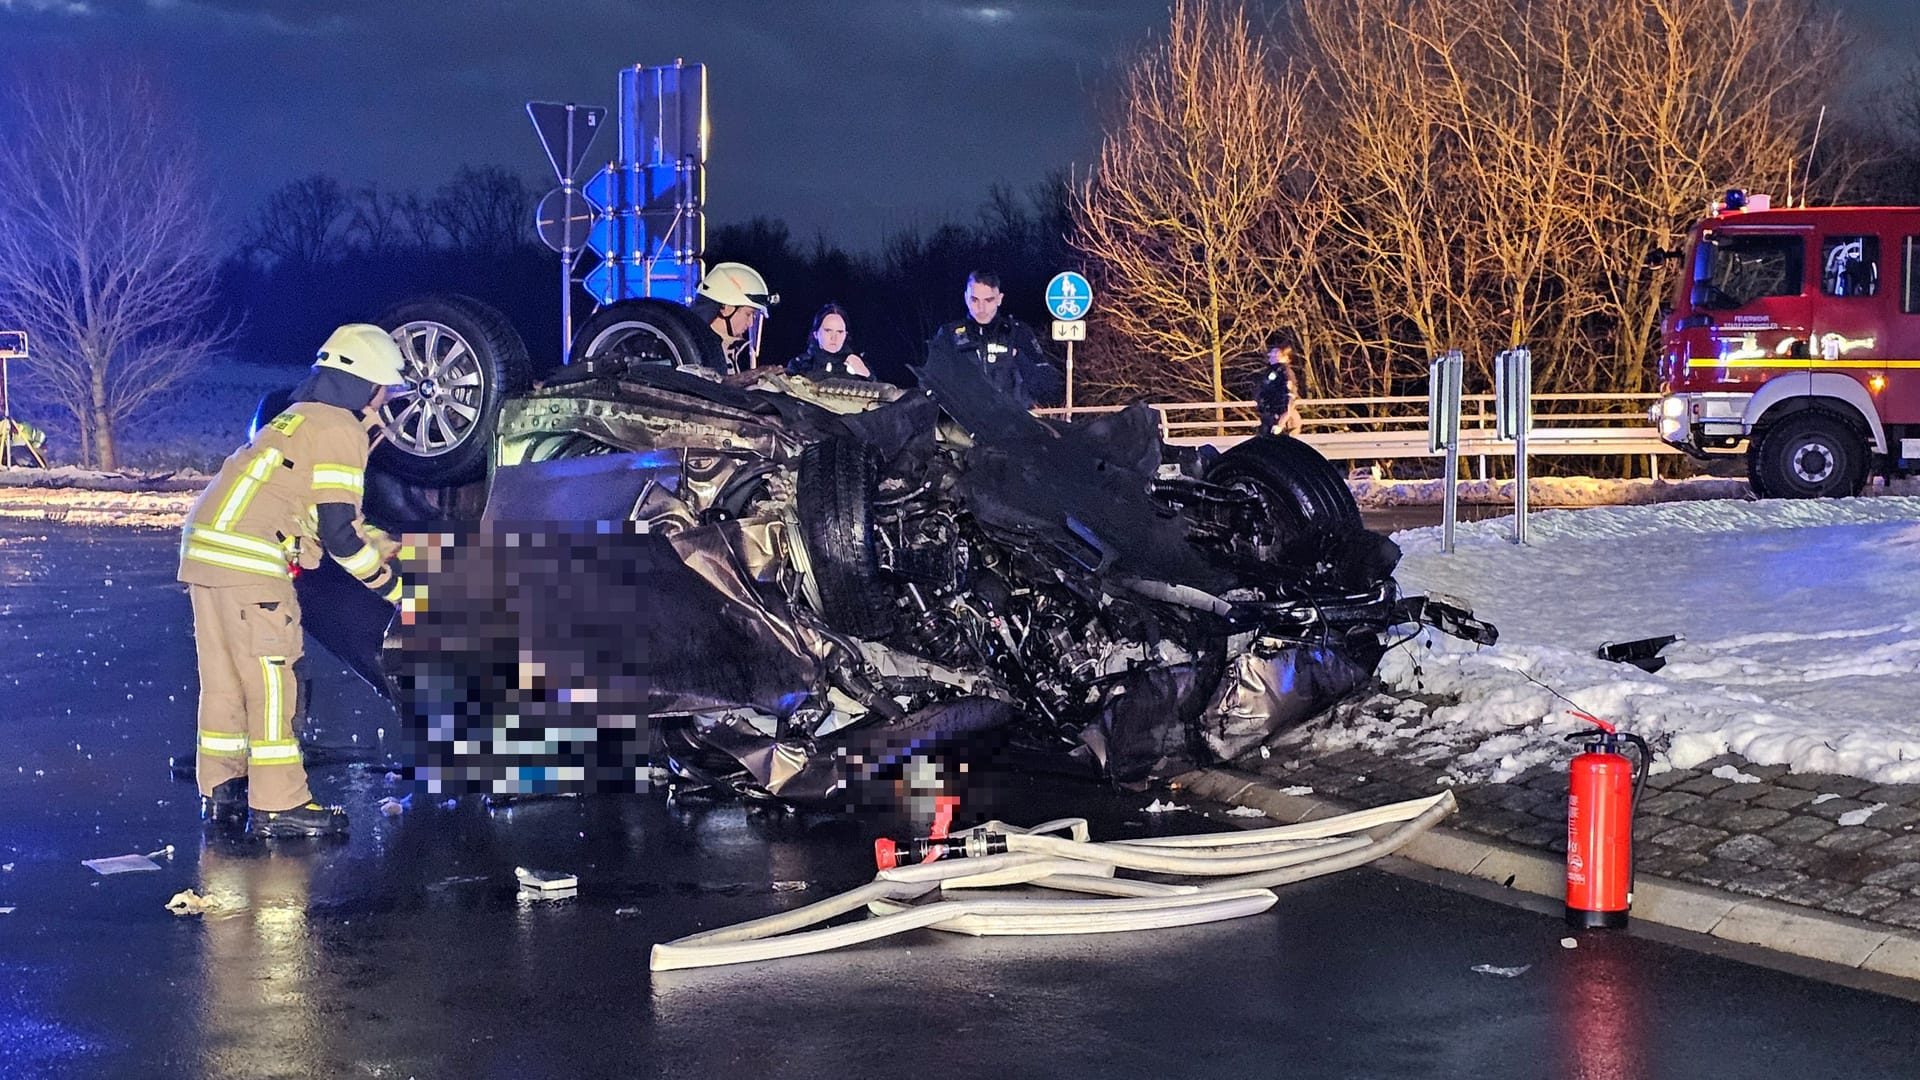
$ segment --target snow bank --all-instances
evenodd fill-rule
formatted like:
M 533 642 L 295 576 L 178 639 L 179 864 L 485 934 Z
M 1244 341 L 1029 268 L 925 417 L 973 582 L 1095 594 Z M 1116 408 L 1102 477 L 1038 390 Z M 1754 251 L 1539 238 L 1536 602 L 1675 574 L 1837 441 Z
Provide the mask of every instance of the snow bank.
M 0 487 L 0 518 L 25 519 L 87 525 L 104 525 L 177 529 L 183 521 L 198 491 L 167 492 L 94 490 L 85 487 Z
M 1704 477 L 1670 480 L 1648 479 L 1618 479 L 1577 476 L 1531 478 L 1528 485 L 1529 502 L 1535 509 L 1549 507 L 1584 507 L 1652 504 L 1679 501 L 1744 499 L 1749 493 L 1745 480 Z M 1374 479 L 1359 473 L 1348 482 L 1362 508 L 1375 509 L 1420 505 L 1439 505 L 1444 497 L 1440 479 L 1410 480 Z M 1462 504 L 1512 504 L 1513 484 L 1511 479 L 1461 482 L 1457 497 Z M 1920 478 L 1901 478 L 1888 485 L 1869 488 L 1867 495 L 1920 495 Z
M 1823 501 L 1701 502 L 1546 512 L 1535 517 L 1529 547 L 1512 546 L 1503 520 L 1461 525 L 1455 554 L 1441 555 L 1437 527 L 1396 535 L 1406 554 L 1398 577 L 1407 590 L 1457 596 L 1501 629 L 1500 645 L 1482 649 L 1429 632 L 1390 652 L 1380 676 L 1395 691 L 1458 701 L 1431 711 L 1412 701 L 1387 718 L 1353 720 L 1314 732 L 1309 742 L 1322 750 L 1403 738 L 1463 779 L 1500 780 L 1565 755 L 1563 736 L 1582 727 L 1565 700 L 1657 742 L 1671 766 L 1690 767 L 1732 750 L 1757 763 L 1855 775 L 1879 782 L 1920 782 L 1920 719 L 1910 699 L 1920 683 L 1920 497 Z M 1669 634 L 1684 638 L 1662 652 L 1669 664 L 1655 675 L 1595 657 L 1601 644 Z

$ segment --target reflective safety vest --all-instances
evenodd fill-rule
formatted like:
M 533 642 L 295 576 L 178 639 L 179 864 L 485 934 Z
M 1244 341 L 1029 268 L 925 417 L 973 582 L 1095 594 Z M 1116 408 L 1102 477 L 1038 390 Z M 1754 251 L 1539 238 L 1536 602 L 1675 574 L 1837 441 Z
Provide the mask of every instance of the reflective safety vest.
M 226 586 L 257 584 L 263 579 L 290 580 L 304 544 L 317 546 L 318 503 L 346 503 L 359 512 L 370 445 L 366 428 L 351 411 L 315 401 L 294 404 L 260 429 L 248 445 L 233 453 L 192 507 L 183 530 L 178 579 L 191 584 Z M 376 591 L 396 583 L 384 570 L 377 550 L 363 538 L 358 550 L 336 560 Z
M 37 450 L 43 448 L 46 440 L 44 431 L 26 422 L 15 419 L 12 423 L 12 431 L 4 433 L 7 440 L 12 446 L 26 446 Z

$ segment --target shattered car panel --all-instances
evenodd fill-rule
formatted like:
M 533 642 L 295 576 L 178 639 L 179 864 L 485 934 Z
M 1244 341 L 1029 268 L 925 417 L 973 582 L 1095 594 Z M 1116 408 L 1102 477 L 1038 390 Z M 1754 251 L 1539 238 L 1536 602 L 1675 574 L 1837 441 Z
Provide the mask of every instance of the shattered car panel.
M 427 739 L 420 756 L 428 776 L 510 782 L 528 762 L 568 763 L 548 779 L 593 781 L 663 756 L 683 779 L 750 796 L 817 801 L 921 748 L 973 739 L 1096 762 L 1118 781 L 1144 780 L 1246 752 L 1330 706 L 1369 679 L 1395 625 L 1424 620 L 1485 641 L 1495 632 L 1466 613 L 1399 596 L 1391 576 L 1398 548 L 1362 528 L 1338 474 L 1302 444 L 1230 451 L 1216 463 L 1162 445 L 1153 412 L 1142 406 L 1071 425 L 1038 419 L 995 393 L 974 367 L 933 362 L 919 372 L 923 391 L 759 371 L 720 382 L 656 365 L 587 364 L 503 406 L 485 515 L 476 529 L 438 544 L 424 573 L 430 600 L 418 623 L 389 642 L 384 662 L 396 703 Z

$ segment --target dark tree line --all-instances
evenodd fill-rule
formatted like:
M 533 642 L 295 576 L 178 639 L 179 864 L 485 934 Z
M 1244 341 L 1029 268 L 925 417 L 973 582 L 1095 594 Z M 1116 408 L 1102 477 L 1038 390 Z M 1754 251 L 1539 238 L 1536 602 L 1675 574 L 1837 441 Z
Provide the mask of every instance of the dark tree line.
M 559 323 L 555 257 L 537 243 L 532 224 L 537 193 L 525 180 L 502 169 L 464 167 L 432 193 L 387 191 L 371 186 L 350 189 L 333 177 L 318 174 L 288 183 L 273 193 L 249 221 L 240 247 L 222 266 L 220 281 L 223 314 L 242 323 L 240 350 L 250 358 L 305 363 L 330 328 L 342 322 L 372 320 L 395 301 L 425 292 L 463 292 L 497 303 L 533 342 L 557 340 Z
M 522 178 L 495 167 L 464 167 L 431 194 L 351 187 L 323 174 L 292 181 L 272 194 L 250 221 L 241 246 L 222 267 L 220 314 L 242 323 L 240 349 L 253 358 L 304 363 L 329 329 L 340 322 L 372 319 L 401 298 L 438 291 L 470 294 L 502 310 L 526 339 L 538 366 L 558 362 L 560 329 L 558 256 L 539 243 L 532 227 L 539 192 Z M 876 254 L 853 254 L 822 236 L 799 240 L 782 220 L 760 217 L 709 227 L 706 261 L 740 261 L 759 269 L 782 299 L 764 331 L 762 362 L 781 363 L 803 350 L 813 314 L 828 301 L 849 309 L 853 345 L 884 378 L 908 382 L 934 327 L 965 314 L 962 296 L 966 274 L 977 267 L 996 270 L 1003 276 L 1010 312 L 1033 325 L 1044 325 L 1044 284 L 1053 274 L 1078 264 L 1066 243 L 1068 184 L 1057 176 L 1025 194 L 996 184 L 972 219 L 891 233 Z M 593 299 L 577 288 L 572 303 L 576 327 L 592 309 Z

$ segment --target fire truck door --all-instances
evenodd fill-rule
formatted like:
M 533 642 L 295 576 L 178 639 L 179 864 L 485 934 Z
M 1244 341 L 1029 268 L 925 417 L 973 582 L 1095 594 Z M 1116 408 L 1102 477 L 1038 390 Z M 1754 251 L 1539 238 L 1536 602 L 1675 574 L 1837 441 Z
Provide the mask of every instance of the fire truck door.
M 1819 355 L 1808 340 L 1817 283 L 1808 279 L 1814 269 L 1811 237 L 1804 233 L 1723 228 L 1704 235 L 1696 249 L 1691 301 L 1694 310 L 1711 316 L 1710 342 L 1705 350 L 1696 350 L 1687 366 L 1770 372 L 1802 368 Z
M 1886 259 L 1888 284 L 1885 308 L 1885 338 L 1882 355 L 1887 359 L 1886 384 L 1878 395 L 1884 422 L 1900 424 L 1920 424 L 1920 235 L 1897 236 L 1899 248 Z

